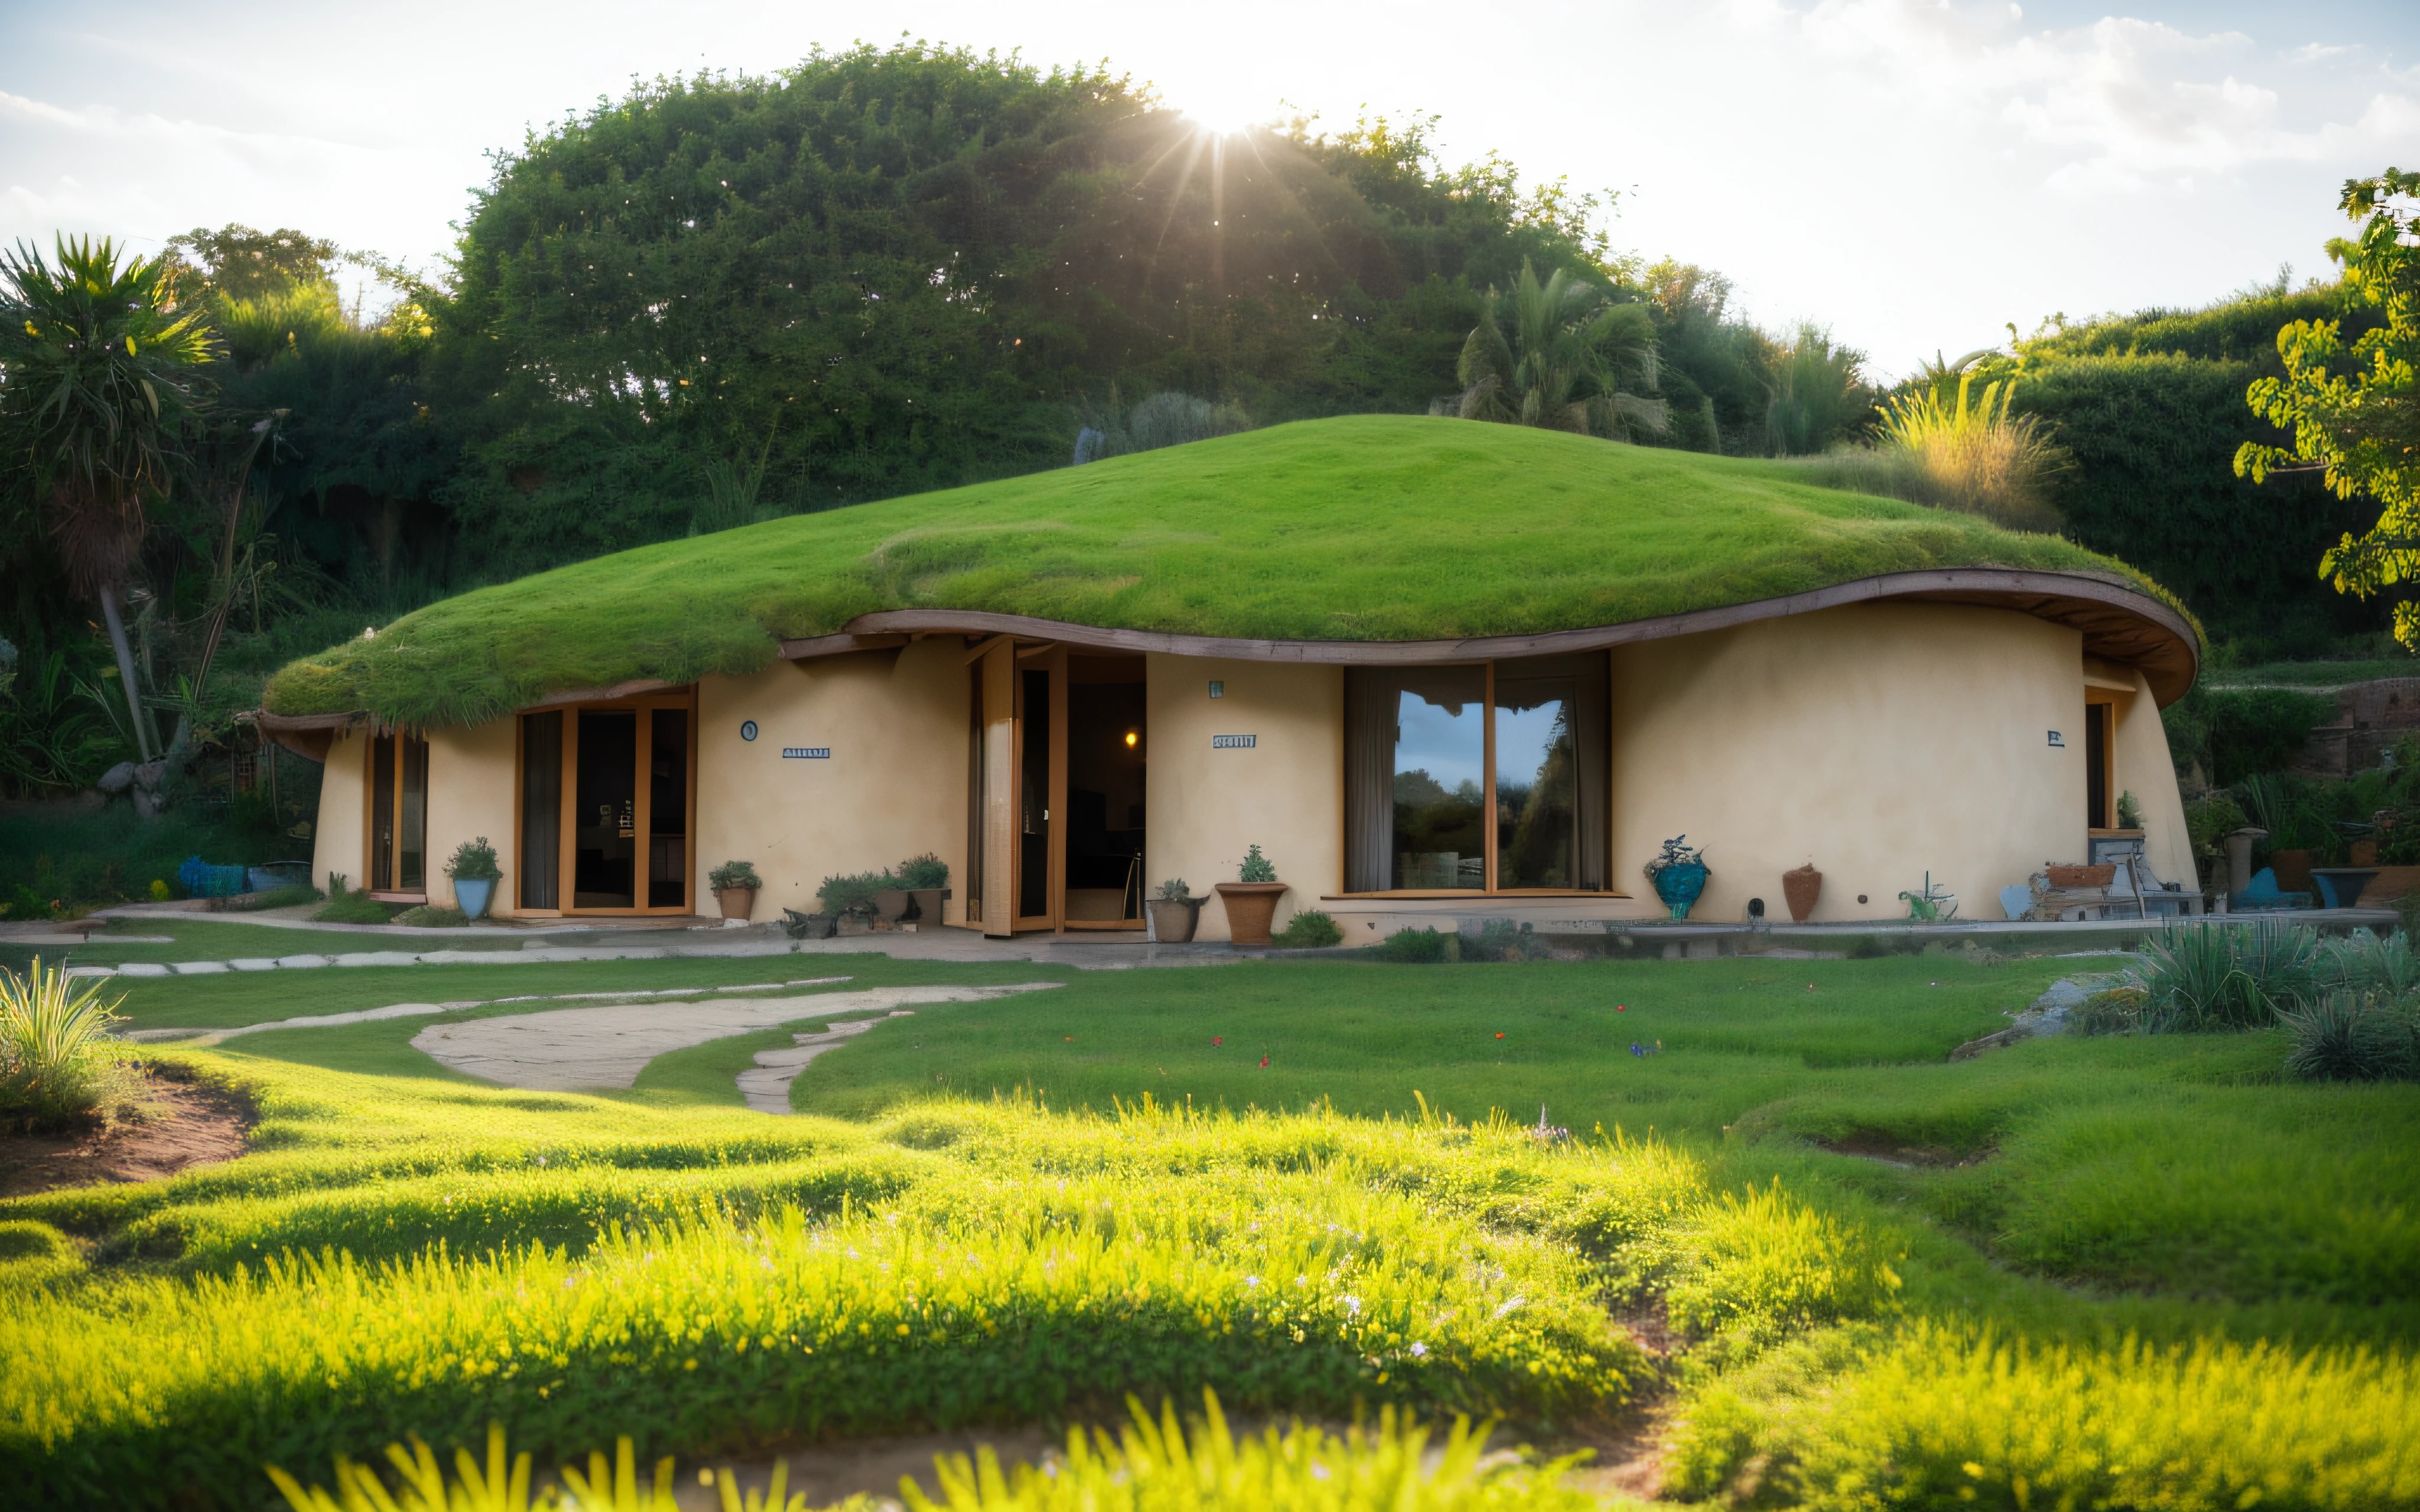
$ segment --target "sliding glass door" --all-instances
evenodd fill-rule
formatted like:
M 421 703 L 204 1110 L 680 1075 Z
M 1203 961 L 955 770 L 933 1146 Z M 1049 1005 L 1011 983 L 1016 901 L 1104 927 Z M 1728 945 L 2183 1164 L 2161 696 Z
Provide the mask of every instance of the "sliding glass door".
M 694 702 L 685 693 L 524 714 L 520 727 L 520 904 L 530 912 L 630 914 L 691 912 L 694 738 Z

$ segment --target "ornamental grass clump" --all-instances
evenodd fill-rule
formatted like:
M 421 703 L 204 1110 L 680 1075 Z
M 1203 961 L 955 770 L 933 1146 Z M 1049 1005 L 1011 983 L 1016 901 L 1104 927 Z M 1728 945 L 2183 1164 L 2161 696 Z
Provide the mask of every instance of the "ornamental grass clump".
M 2420 1005 L 2412 996 L 2338 990 L 2325 993 L 2306 1008 L 2280 1014 L 2290 1037 L 2284 1069 L 2297 1079 L 2354 1082 L 2408 1079 L 2420 1074 Z
M 1829 1388 L 1773 1421 L 1778 1431 L 1745 1446 L 1768 1456 L 1795 1504 L 1820 1512 L 1944 1505 L 1992 1508 L 2118 1507 L 2213 1512 L 2242 1508 L 2388 1508 L 2420 1506 L 2420 1386 L 2407 1356 L 2353 1349 L 2298 1350 L 2288 1345 L 2203 1340 L 2188 1346 L 2029 1344 L 1959 1326 L 1922 1322 L 1882 1344 Z
M 2281 1013 L 2299 1011 L 2312 1001 L 2326 979 L 2327 961 L 2312 930 L 2265 919 L 2250 925 L 2169 925 L 2158 939 L 2144 941 L 2142 976 L 2146 997 L 2138 1027 L 2148 1033 L 2202 1032 L 2263 1028 L 2277 1022 Z
M 0 1128 L 50 1132 L 112 1119 L 134 1103 L 134 1077 L 120 1063 L 109 1030 L 122 996 L 103 1002 L 100 978 L 77 986 L 61 966 L 46 966 L 37 956 L 23 975 L 0 968 Z

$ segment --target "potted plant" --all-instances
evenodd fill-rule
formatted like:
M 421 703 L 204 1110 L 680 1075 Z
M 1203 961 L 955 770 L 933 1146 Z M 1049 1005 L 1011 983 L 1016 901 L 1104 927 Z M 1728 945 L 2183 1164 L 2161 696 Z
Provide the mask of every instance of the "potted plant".
M 445 873 L 453 883 L 458 905 L 467 920 L 475 920 L 485 914 L 502 876 L 497 854 L 486 836 L 460 844 L 445 866 Z
M 1823 873 L 1809 863 L 1782 874 L 1783 894 L 1793 923 L 1803 923 L 1810 917 L 1820 897 Z
M 1147 902 L 1155 939 L 1160 943 L 1187 943 L 1193 939 L 1201 909 L 1207 899 L 1190 894 L 1188 886 L 1182 878 L 1171 878 L 1159 885 L 1156 897 Z
M 1668 907 L 1672 919 L 1684 919 L 1702 891 L 1710 873 L 1700 848 L 1685 846 L 1685 833 L 1665 842 L 1657 857 L 1645 865 L 1644 872 L 1660 900 Z
M 949 866 L 936 855 L 928 853 L 902 861 L 896 870 L 899 885 L 908 892 L 911 903 L 905 917 L 927 926 L 939 926 L 943 917 L 943 902 L 948 897 Z
M 709 886 L 717 900 L 721 917 L 726 919 L 747 920 L 752 915 L 755 897 L 764 885 L 750 861 L 742 860 L 727 861 L 709 872 Z
M 1240 866 L 1238 882 L 1218 884 L 1216 887 L 1226 908 L 1233 943 L 1243 945 L 1269 945 L 1274 914 L 1278 900 L 1289 887 L 1277 879 L 1275 868 L 1256 843 L 1250 845 Z

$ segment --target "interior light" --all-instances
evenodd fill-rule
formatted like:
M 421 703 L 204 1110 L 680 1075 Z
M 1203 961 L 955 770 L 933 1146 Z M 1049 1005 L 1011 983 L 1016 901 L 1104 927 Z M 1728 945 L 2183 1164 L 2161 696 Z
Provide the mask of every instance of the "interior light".
M 1139 736 L 1138 732 L 1129 730 L 1124 737 L 1125 745 L 1129 748 L 1133 748 L 1138 744 Z

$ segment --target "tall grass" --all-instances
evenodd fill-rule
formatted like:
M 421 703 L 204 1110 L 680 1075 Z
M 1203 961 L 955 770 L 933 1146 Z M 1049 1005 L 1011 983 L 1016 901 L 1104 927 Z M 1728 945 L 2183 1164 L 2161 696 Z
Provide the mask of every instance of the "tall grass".
M 1987 381 L 1976 395 L 1972 373 L 1960 375 L 1954 395 L 1945 383 L 1884 401 L 1876 445 L 1839 447 L 1814 457 L 1792 459 L 1792 468 L 1821 486 L 1872 493 L 1979 517 L 2008 529 L 2055 534 L 2063 524 L 2052 496 L 2055 478 L 2070 466 L 2068 455 L 2052 441 L 2037 416 L 2013 414 L 2014 379 Z
M 23 975 L 0 967 L 0 1126 L 47 1131 L 111 1115 L 132 1100 L 127 1076 L 119 1068 L 109 1034 L 118 998 L 104 1003 L 99 978 L 74 987 L 61 966 L 45 966 L 38 956 Z
M 1534 1466 L 1486 1450 L 1489 1429 L 1458 1415 L 1436 1444 L 1432 1429 L 1388 1407 L 1374 1421 L 1334 1431 L 1298 1422 L 1240 1436 L 1229 1426 L 1215 1392 L 1203 1392 L 1204 1412 L 1187 1427 L 1169 1400 L 1156 1420 L 1129 1396 L 1129 1420 L 1119 1431 L 1070 1429 L 1063 1462 L 1003 1471 L 991 1450 L 936 1458 L 933 1493 L 904 1480 L 900 1493 L 910 1512 L 1200 1512 L 1207 1509 L 1282 1506 L 1333 1512 L 1444 1512 L 1512 1507 L 1575 1512 L 1598 1506 L 1596 1499 L 1560 1483 L 1568 1459 Z M 295 1512 L 447 1512 L 450 1507 L 486 1512 L 675 1512 L 674 1460 L 664 1459 L 643 1480 L 631 1439 L 621 1437 L 613 1459 L 592 1450 L 585 1467 L 565 1466 L 562 1488 L 532 1487 L 532 1457 L 525 1451 L 508 1459 L 504 1428 L 492 1426 L 484 1461 L 458 1448 L 450 1485 L 437 1456 L 423 1443 L 387 1447 L 400 1481 L 393 1491 L 373 1466 L 338 1459 L 335 1495 L 273 1466 L 270 1475 Z M 767 1489 L 741 1493 L 732 1474 L 704 1471 L 726 1512 L 804 1512 L 804 1495 L 785 1492 L 786 1463 L 777 1460 Z
M 2277 1022 L 2281 1013 L 2301 1010 L 2319 992 L 2329 968 L 2347 969 L 2348 956 L 2324 952 L 2313 930 L 2264 919 L 2249 925 L 2174 924 L 2143 945 L 2146 996 L 2139 1026 L 2147 1032 L 2161 1033 L 2263 1028 Z M 2353 969 L 2367 971 L 2372 957 L 2350 957 Z
M 2240 1508 L 2389 1509 L 2420 1506 L 2420 1382 L 2407 1359 L 2358 1350 L 2299 1351 L 2284 1345 L 2202 1343 L 2187 1347 L 2029 1345 L 1954 1327 L 1921 1324 L 1892 1339 L 1828 1392 L 1800 1407 L 1780 1434 L 1755 1444 L 1793 1463 L 1784 1475 L 1808 1509 L 1965 1506 L 1988 1508 L 2122 1507 L 2203 1512 Z

